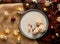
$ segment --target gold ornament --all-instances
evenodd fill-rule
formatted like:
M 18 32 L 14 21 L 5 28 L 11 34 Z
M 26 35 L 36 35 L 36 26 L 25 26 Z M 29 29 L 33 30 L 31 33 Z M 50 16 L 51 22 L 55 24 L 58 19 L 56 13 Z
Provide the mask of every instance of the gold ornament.
M 5 33 L 8 34 L 9 34 L 11 30 L 8 28 L 6 30 L 5 28 Z
M 17 42 L 20 43 L 21 41 L 21 37 L 19 35 L 17 38 Z
M 60 22 L 60 16 L 58 17 L 57 17 L 56 21 Z
M 4 15 L 9 15 L 8 11 L 4 11 L 3 14 Z
M 14 35 L 17 36 L 19 34 L 19 30 L 14 30 Z
M 17 11 L 23 11 L 25 10 L 21 7 L 17 9 L 19 10 Z
M 46 1 L 45 4 L 45 6 L 50 6 L 50 3 L 52 2 Z
M 24 10 L 21 6 L 20 8 L 16 9 L 19 10 L 17 12 L 18 14 L 22 14 Z
M 0 35 L 0 38 L 4 40 L 7 40 L 7 36 L 3 35 Z

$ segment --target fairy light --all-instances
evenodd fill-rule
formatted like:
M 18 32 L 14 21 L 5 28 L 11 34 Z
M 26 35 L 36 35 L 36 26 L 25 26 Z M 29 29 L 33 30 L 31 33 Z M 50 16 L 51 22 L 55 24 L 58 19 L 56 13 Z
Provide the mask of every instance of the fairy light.
M 37 3 L 37 0 L 32 0 L 32 1 Z
M 46 12 L 47 10 L 47 8 L 42 9 Z
M 19 35 L 17 38 L 17 42 L 20 43 L 21 41 L 21 37 Z
M 57 38 L 59 35 L 59 33 L 56 33 Z
M 29 7 L 29 3 L 26 3 L 26 6 Z

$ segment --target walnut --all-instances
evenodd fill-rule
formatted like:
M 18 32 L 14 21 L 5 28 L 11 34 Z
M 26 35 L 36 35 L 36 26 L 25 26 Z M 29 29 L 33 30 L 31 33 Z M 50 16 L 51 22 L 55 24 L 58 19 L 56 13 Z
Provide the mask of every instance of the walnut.
M 36 24 L 35 22 L 36 26 L 35 24 L 34 29 L 33 27 L 30 23 L 28 26 L 28 31 L 29 33 L 32 29 L 32 34 L 35 35 L 39 33 L 43 33 L 45 30 L 45 26 L 43 22 L 43 19 L 42 21 L 39 17 L 37 20 L 36 18 Z
M 33 33 L 34 35 L 38 33 L 39 32 L 39 28 L 37 27 L 32 31 L 32 35 Z
M 39 28 L 39 32 L 42 33 L 45 31 L 45 26 L 44 25 L 40 25 Z
M 57 4 L 58 11 L 60 11 L 60 4 Z
M 37 20 L 36 18 L 36 25 L 39 26 L 39 25 L 44 23 L 43 22 L 39 17 Z
M 21 37 L 19 36 L 17 37 L 18 43 L 21 41 Z

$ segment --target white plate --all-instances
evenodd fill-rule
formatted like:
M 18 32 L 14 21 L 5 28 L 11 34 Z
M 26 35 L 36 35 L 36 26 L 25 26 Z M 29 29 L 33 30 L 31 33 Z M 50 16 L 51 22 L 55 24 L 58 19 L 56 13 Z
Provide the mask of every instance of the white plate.
M 32 39 L 36 39 L 41 37 L 47 32 L 48 26 L 48 19 L 46 15 L 42 12 L 36 9 L 33 9 L 26 11 L 21 18 L 20 21 L 19 27 L 22 34 L 26 37 Z M 28 33 L 28 24 L 30 23 L 34 25 L 35 23 L 36 18 L 41 18 L 43 20 L 44 24 L 46 27 L 45 29 L 47 30 L 42 34 L 38 33 L 40 34 L 34 35 L 32 33 Z

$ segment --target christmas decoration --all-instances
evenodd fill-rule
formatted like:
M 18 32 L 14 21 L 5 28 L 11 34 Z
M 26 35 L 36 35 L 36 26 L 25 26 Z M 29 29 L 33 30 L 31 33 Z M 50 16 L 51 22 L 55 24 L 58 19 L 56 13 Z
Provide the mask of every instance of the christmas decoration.
M 59 0 L 52 0 L 52 2 L 57 2 Z
M 7 40 L 7 36 L 3 35 L 0 35 L 0 38 L 3 40 Z
M 46 1 L 45 4 L 45 6 L 51 6 L 49 5 L 53 2 Z
M 59 35 L 59 33 L 56 33 L 57 38 Z
M 58 17 L 57 17 L 56 21 L 60 22 L 60 16 Z
M 19 34 L 19 30 L 14 30 L 13 34 L 16 36 Z
M 26 3 L 26 7 L 29 7 L 29 3 Z
M 48 17 L 50 18 L 51 16 L 49 13 Z
M 54 35 L 50 36 L 53 38 L 51 39 L 55 39 L 55 36 Z
M 47 8 L 43 8 L 44 12 L 48 11 L 47 10 Z
M 60 11 L 60 4 L 57 4 L 58 11 Z
M 6 30 L 5 28 L 5 33 L 8 34 L 9 34 L 11 30 L 8 28 Z
M 9 15 L 8 11 L 3 11 L 3 15 L 5 16 Z

